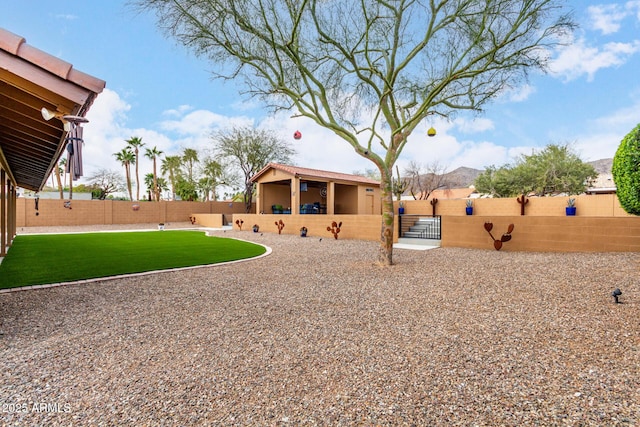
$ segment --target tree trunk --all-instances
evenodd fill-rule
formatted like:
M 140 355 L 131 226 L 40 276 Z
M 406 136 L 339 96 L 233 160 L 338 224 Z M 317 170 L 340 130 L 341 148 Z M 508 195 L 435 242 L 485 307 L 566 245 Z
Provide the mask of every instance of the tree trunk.
M 125 170 L 127 183 L 127 187 L 131 202 L 132 200 L 133 202 L 132 192 L 132 188 L 130 172 L 130 168 L 127 166 L 125 166 Z
M 60 172 L 60 168 L 58 164 L 56 164 L 55 167 L 55 173 L 60 196 L 60 199 L 63 200 L 64 198 L 63 190 L 63 186 Z
M 381 265 L 388 266 L 393 265 L 393 248 L 394 218 L 393 203 L 392 180 L 392 176 L 389 172 L 381 171 L 381 176 L 382 192 L 381 199 L 382 211 L 381 240 L 378 255 L 378 263 Z
M 251 183 L 250 185 L 245 187 L 245 212 L 250 214 L 251 210 L 253 193 L 253 184 Z
M 69 200 L 71 200 L 73 195 L 73 175 L 74 175 L 73 171 L 70 170 L 69 177 Z
M 159 201 L 160 192 L 158 187 L 157 178 L 156 158 L 154 155 L 153 160 L 153 187 L 154 185 L 153 193 L 155 201 Z
M 139 150 L 136 145 L 135 151 L 136 167 L 136 185 L 137 195 L 136 200 L 140 201 L 140 190 L 139 169 Z

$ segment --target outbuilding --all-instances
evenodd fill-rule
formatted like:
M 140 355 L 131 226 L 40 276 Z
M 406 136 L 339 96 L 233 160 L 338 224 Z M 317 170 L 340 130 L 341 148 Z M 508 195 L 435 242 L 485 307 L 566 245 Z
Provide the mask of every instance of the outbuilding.
M 256 208 L 256 213 L 265 214 L 282 214 L 303 215 L 307 214 L 326 215 L 381 215 L 381 190 L 379 181 L 363 176 L 307 168 L 276 163 L 270 163 L 257 173 L 250 179 L 257 185 Z

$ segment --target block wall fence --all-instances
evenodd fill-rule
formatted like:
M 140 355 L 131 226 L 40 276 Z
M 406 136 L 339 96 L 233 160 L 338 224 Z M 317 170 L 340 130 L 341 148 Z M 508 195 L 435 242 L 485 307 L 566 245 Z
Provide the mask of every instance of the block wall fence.
M 493 250 L 493 242 L 484 228 L 484 222 L 493 222 L 493 234 L 497 239 L 506 231 L 509 224 L 514 224 L 512 240 L 504 244 L 501 251 L 582 252 L 617 252 L 640 251 L 640 218 L 628 214 L 621 208 L 615 195 L 585 195 L 576 197 L 577 216 L 570 217 L 565 214 L 566 198 L 530 198 L 525 208 L 525 216 L 520 216 L 520 205 L 515 198 L 495 199 L 474 199 L 474 214 L 469 216 L 465 213 L 465 200 L 440 200 L 435 213 L 442 216 L 442 247 L 463 247 Z M 232 221 L 234 228 L 238 230 L 237 220 L 243 220 L 242 230 L 249 232 L 254 224 L 260 225 L 260 232 L 278 233 L 275 222 L 281 220 L 285 223 L 284 234 L 298 234 L 302 226 L 307 227 L 309 237 L 334 238 L 327 228 L 334 221 L 343 223 L 339 238 L 380 241 L 381 215 L 297 215 L 245 214 L 243 203 L 211 202 L 178 202 L 72 201 L 71 209 L 65 208 L 62 200 L 40 200 L 37 217 L 33 199 L 18 198 L 16 228 L 33 226 L 84 225 L 187 222 L 190 216 L 202 215 L 203 219 L 212 214 L 223 214 L 225 222 Z M 430 216 L 433 208 L 428 201 L 405 201 L 405 214 Z M 132 206 L 136 204 L 140 206 L 136 211 Z
M 465 200 L 442 200 L 437 205 L 436 214 L 442 216 L 442 233 L 441 246 L 446 247 L 461 247 L 494 250 L 492 238 L 484 228 L 485 222 L 493 222 L 492 236 L 499 238 L 506 232 L 509 224 L 514 224 L 513 239 L 503 245 L 501 251 L 580 252 L 617 252 L 640 251 L 640 218 L 628 214 L 621 208 L 615 195 L 587 195 L 576 197 L 577 216 L 565 216 L 566 198 L 530 198 L 525 208 L 525 216 L 520 215 L 520 205 L 516 198 L 500 199 L 474 199 L 474 215 L 466 215 Z M 339 238 L 380 241 L 381 217 L 377 215 L 272 215 L 234 214 L 234 228 L 239 230 L 236 220 L 243 220 L 242 230 L 250 231 L 254 224 L 260 225 L 260 232 L 278 233 L 275 222 L 282 220 L 285 224 L 282 234 L 299 234 L 300 227 L 306 226 L 310 237 L 334 238 L 326 228 L 334 221 L 343 223 Z M 433 208 L 428 201 L 405 201 L 405 214 L 430 216 Z M 397 220 L 395 238 L 397 242 Z
M 64 200 L 40 199 L 36 216 L 34 199 L 26 198 L 17 198 L 17 227 L 35 227 L 58 226 L 127 224 L 189 222 L 191 214 L 214 213 L 224 214 L 229 222 L 234 213 L 244 212 L 245 208 L 244 203 L 168 201 L 152 202 L 145 201 L 137 202 L 126 201 L 72 200 L 70 209 L 65 207 Z
M 571 196 L 576 199 L 575 204 L 577 208 L 576 216 L 597 217 L 634 217 L 625 212 L 621 206 L 615 194 L 607 194 L 603 195 L 591 195 Z M 473 199 L 473 215 L 486 216 L 519 216 L 521 212 L 521 204 L 517 203 L 517 198 L 484 198 L 482 199 Z M 525 216 L 565 216 L 565 209 L 568 197 L 530 197 L 525 206 Z M 443 216 L 465 216 L 466 199 L 439 200 L 436 206 L 436 214 Z M 432 207 L 428 200 L 411 200 L 404 202 L 405 214 L 432 214 Z M 396 210 L 399 205 L 395 202 Z

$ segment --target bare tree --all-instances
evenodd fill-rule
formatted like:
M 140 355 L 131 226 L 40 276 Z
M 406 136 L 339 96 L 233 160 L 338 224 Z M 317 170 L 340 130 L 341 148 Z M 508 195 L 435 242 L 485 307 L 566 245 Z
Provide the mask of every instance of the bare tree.
M 405 173 L 409 191 L 415 200 L 427 200 L 433 191 L 447 186 L 446 167 L 440 165 L 438 160 L 424 166 L 415 161 L 411 161 L 405 169 Z
M 104 200 L 111 194 L 125 189 L 125 183 L 121 175 L 115 171 L 104 169 L 100 169 L 88 178 L 88 183 L 95 189 L 99 191 L 98 199 Z
M 296 152 L 276 136 L 272 131 L 245 126 L 217 132 L 213 136 L 216 153 L 222 158 L 227 160 L 242 172 L 242 177 L 244 188 L 245 211 L 250 213 L 254 189 L 254 185 L 251 178 L 270 162 L 288 163 Z
M 393 167 L 416 127 L 430 114 L 449 116 L 457 110 L 481 110 L 487 102 L 508 88 L 518 85 L 530 69 L 544 69 L 549 56 L 548 52 L 574 25 L 561 11 L 561 0 L 486 0 L 481 2 L 465 0 L 370 0 L 348 1 L 304 0 L 134 0 L 140 7 L 155 11 L 160 26 L 184 45 L 217 64 L 217 76 L 228 79 L 244 78 L 248 94 L 259 97 L 276 110 L 293 110 L 332 131 L 351 145 L 355 152 L 374 163 L 381 173 L 382 209 L 381 243 L 378 258 L 381 264 L 391 265 L 394 221 L 392 186 Z

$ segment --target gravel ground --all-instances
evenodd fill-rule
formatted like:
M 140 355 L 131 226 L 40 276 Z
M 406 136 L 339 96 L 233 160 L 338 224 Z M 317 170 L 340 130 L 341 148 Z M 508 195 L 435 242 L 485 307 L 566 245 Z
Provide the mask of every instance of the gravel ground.
M 638 272 L 640 253 L 556 254 L 446 248 L 424 251 L 395 250 L 395 267 L 375 266 L 376 243 L 232 231 L 215 231 L 218 235 L 238 237 L 273 247 L 272 255 L 249 262 L 0 295 L 0 404 L 2 425 L 181 426 L 391 425 L 470 426 L 573 425 L 640 425 L 640 332 Z M 610 292 L 619 286 L 622 290 L 621 304 L 614 304 Z

